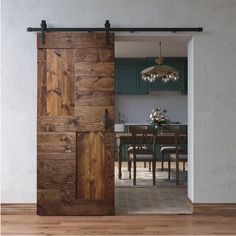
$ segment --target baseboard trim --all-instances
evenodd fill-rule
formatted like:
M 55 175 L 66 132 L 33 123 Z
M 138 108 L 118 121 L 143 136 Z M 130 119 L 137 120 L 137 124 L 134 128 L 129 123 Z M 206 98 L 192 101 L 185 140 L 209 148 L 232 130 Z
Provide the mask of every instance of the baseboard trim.
M 35 203 L 2 203 L 1 206 L 1 214 L 4 215 L 29 215 L 36 214 L 37 204 Z
M 192 202 L 188 197 L 188 205 L 191 210 L 193 215 L 235 215 L 236 213 L 236 203 L 192 203 Z

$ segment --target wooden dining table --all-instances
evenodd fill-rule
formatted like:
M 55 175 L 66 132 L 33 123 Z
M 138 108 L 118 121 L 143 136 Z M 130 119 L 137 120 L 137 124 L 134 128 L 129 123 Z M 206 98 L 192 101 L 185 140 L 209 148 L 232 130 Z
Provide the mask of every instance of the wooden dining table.
M 118 152 L 118 178 L 121 179 L 122 177 L 122 146 L 126 144 L 132 145 L 134 142 L 134 137 L 130 134 L 132 133 L 117 133 L 116 135 L 117 141 L 118 147 L 119 145 Z M 156 139 L 156 143 L 162 145 L 173 145 L 175 142 L 175 134 L 173 133 L 158 133 Z M 140 138 L 142 138 L 141 136 Z

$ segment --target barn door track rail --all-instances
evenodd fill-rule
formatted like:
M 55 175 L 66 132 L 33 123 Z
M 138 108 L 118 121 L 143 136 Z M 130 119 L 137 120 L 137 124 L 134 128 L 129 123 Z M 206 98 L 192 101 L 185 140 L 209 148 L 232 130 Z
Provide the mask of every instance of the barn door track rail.
M 202 32 L 203 28 L 202 27 L 184 28 L 151 28 L 147 27 L 127 28 L 111 28 L 111 26 L 109 20 L 105 20 L 104 28 L 53 28 L 47 28 L 47 25 L 46 20 L 42 20 L 41 23 L 41 27 L 39 28 L 33 28 L 31 27 L 27 28 L 28 33 L 29 32 L 41 32 L 42 34 L 42 44 L 46 44 L 45 43 L 46 32 L 57 32 L 61 31 L 66 32 L 105 32 L 106 34 L 106 41 L 108 45 L 109 43 L 109 32 L 131 32 L 129 33 L 138 32 L 170 32 L 174 33 L 179 32 Z

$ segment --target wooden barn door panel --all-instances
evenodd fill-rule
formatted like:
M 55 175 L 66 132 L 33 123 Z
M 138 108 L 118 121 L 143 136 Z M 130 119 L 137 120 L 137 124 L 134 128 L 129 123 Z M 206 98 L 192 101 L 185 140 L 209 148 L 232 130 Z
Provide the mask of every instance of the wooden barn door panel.
M 37 168 L 37 202 L 39 215 L 107 215 L 114 214 L 114 113 L 114 35 L 111 34 L 110 42 L 107 46 L 104 33 L 47 33 L 45 45 L 41 41 L 41 35 L 38 34 L 38 110 Z M 105 126 L 105 111 L 109 122 Z
M 38 103 L 38 111 L 40 116 L 46 115 L 47 116 L 74 116 L 75 96 L 74 92 L 75 76 L 75 63 L 74 65 L 75 57 L 75 49 L 38 49 L 38 70 L 39 76 L 38 92 L 39 96 Z
M 113 144 L 114 136 L 112 133 L 98 132 L 85 132 L 81 133 L 77 133 L 77 199 L 95 199 L 100 200 L 113 199 L 113 195 L 111 190 L 114 186 L 112 181 L 114 177 L 114 172 L 112 166 L 114 160 L 113 153 L 114 148 Z

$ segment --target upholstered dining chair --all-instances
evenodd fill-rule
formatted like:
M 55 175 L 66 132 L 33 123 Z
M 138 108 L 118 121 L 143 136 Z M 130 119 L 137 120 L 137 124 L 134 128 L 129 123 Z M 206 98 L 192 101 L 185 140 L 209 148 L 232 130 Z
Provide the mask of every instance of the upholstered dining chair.
M 129 126 L 129 130 L 128 130 L 131 134 L 132 132 L 132 130 L 137 128 L 140 129 L 146 130 L 148 127 L 147 125 L 131 125 L 133 126 Z M 130 153 L 133 149 L 133 145 L 130 145 L 127 150 L 128 155 L 129 155 L 129 151 Z M 151 171 L 151 162 L 148 162 L 149 166 L 149 171 Z M 129 158 L 126 160 L 128 161 L 128 165 L 127 165 L 128 167 L 128 171 L 129 169 Z M 146 166 L 146 161 L 144 161 L 144 168 L 146 168 L 147 164 Z M 145 149 L 145 146 L 144 147 Z
M 170 154 L 175 153 L 175 144 L 173 143 L 174 144 L 170 146 L 163 146 L 160 148 L 161 158 L 161 170 L 164 171 L 164 162 L 167 161 L 168 161 L 169 157 Z M 166 125 L 162 126 L 162 132 L 165 133 L 175 133 L 175 130 L 180 129 L 187 130 L 187 126 L 182 126 L 184 125 L 175 124 L 177 125 Z M 184 169 L 185 167 L 185 162 L 184 164 Z
M 187 130 L 182 129 L 178 129 L 176 130 L 175 131 L 175 153 L 173 153 L 169 155 L 168 164 L 168 179 L 170 179 L 171 163 L 171 162 L 175 162 L 176 164 L 176 185 L 179 185 L 179 162 L 183 162 L 183 171 L 185 171 L 185 164 L 188 160 L 187 149 Z
M 128 162 L 129 178 L 131 178 L 131 174 L 132 164 L 133 162 L 133 185 L 136 185 L 136 167 L 137 167 L 136 163 L 139 162 L 143 162 L 147 161 L 152 163 L 153 185 L 157 184 L 156 183 L 156 130 L 152 128 L 149 128 L 143 129 L 143 127 L 132 127 L 131 133 L 132 133 L 133 140 L 133 144 L 132 148 L 128 153 Z

